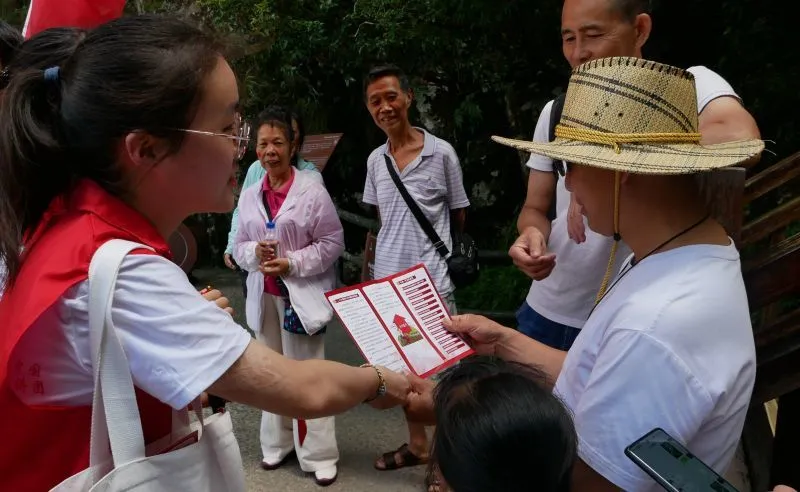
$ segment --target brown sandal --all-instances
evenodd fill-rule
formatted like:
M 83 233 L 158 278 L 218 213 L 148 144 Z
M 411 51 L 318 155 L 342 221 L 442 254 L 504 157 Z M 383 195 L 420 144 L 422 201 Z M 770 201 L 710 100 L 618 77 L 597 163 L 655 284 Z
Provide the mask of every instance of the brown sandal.
M 381 457 L 385 466 L 384 468 L 378 467 L 378 460 L 374 464 L 375 469 L 382 471 L 396 470 L 402 468 L 426 464 L 429 459 L 420 457 L 411 452 L 407 443 L 406 443 L 395 450 L 383 454 Z M 395 457 L 398 454 L 401 458 L 401 462 L 398 462 Z

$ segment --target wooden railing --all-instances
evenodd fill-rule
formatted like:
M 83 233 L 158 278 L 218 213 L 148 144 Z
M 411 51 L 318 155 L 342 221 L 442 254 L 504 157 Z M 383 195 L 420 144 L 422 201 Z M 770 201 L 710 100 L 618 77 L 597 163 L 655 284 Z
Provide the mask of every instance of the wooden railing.
M 743 268 L 751 312 L 760 314 L 754 324 L 759 367 L 754 399 L 766 401 L 792 390 L 800 389 L 800 309 L 787 313 L 781 313 L 778 306 L 800 295 L 800 231 L 788 235 L 787 226 L 800 219 L 800 197 L 779 196 L 781 187 L 800 175 L 800 151 L 760 172 L 745 183 L 744 203 L 752 205 L 755 200 L 769 194 L 778 205 L 755 217 L 745 224 L 742 231 L 741 246 L 748 247 L 762 240 L 765 244 L 745 257 Z
M 743 225 L 739 246 L 744 250 L 743 271 L 750 309 L 754 316 L 754 332 L 757 361 L 756 383 L 752 399 L 753 405 L 748 413 L 743 436 L 748 467 L 753 490 L 768 490 L 773 459 L 791 463 L 797 463 L 796 445 L 800 403 L 800 306 L 785 310 L 783 304 L 797 300 L 800 293 L 800 232 L 789 233 L 787 226 L 800 219 L 800 198 L 783 193 L 783 186 L 800 176 L 800 151 L 760 172 L 746 181 L 743 192 L 743 205 L 750 206 L 751 211 L 758 209 L 756 200 L 769 195 L 772 203 L 776 204 Z M 775 438 L 762 403 L 780 397 L 778 422 Z

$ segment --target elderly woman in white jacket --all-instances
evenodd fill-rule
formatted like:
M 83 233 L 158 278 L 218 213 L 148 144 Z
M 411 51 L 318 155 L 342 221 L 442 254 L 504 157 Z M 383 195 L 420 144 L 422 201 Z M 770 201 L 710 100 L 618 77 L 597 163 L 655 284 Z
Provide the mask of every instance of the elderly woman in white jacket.
M 318 172 L 298 170 L 290 164 L 292 156 L 297 150 L 292 146 L 293 136 L 289 112 L 283 108 L 271 107 L 259 114 L 257 130 L 257 156 L 267 172 L 262 181 L 245 189 L 239 200 L 238 228 L 234 248 L 234 260 L 249 272 L 247 282 L 246 317 L 248 325 L 263 343 L 287 357 L 297 360 L 324 359 L 324 327 L 332 317 L 332 311 L 323 294 L 335 287 L 334 265 L 344 249 L 343 231 L 334 206 Z M 336 443 L 333 417 L 308 420 L 293 420 L 263 411 L 260 437 L 263 456 L 262 467 L 267 470 L 273 470 L 281 466 L 291 454 L 296 453 L 302 470 L 313 474 L 316 482 L 323 487 L 336 481 L 339 454 Z M 268 222 L 273 222 L 278 233 L 278 247 L 265 241 Z

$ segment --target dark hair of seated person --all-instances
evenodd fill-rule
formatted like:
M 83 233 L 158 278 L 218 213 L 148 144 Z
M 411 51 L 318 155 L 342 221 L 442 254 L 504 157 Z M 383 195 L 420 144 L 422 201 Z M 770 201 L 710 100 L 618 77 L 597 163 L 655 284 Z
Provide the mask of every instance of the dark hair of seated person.
M 515 492 L 566 492 L 570 490 L 572 469 L 577 457 L 577 437 L 571 416 L 561 401 L 549 391 L 544 373 L 531 367 L 487 357 L 476 357 L 465 360 L 444 373 L 434 392 L 434 400 L 437 423 L 433 444 L 431 466 L 438 467 L 443 489 L 455 492 L 487 492 L 492 491 Z

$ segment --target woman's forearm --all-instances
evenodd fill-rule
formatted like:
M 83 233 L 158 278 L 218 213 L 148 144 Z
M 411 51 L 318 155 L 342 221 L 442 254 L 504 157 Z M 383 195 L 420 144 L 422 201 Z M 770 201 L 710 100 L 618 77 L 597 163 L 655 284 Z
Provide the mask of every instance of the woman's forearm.
M 306 402 L 297 409 L 302 412 L 309 418 L 319 417 L 338 414 L 350 409 L 377 395 L 380 382 L 377 372 L 373 367 L 355 367 L 336 362 L 323 360 L 309 360 L 305 361 L 295 361 L 297 371 L 293 375 L 296 381 L 292 383 L 306 389 L 302 399 Z
M 296 361 L 286 358 L 255 341 L 250 343 L 242 356 L 209 388 L 209 392 L 231 401 L 249 405 L 270 412 L 294 418 L 317 418 L 341 413 L 376 395 L 380 380 L 374 367 L 358 368 L 323 360 Z

